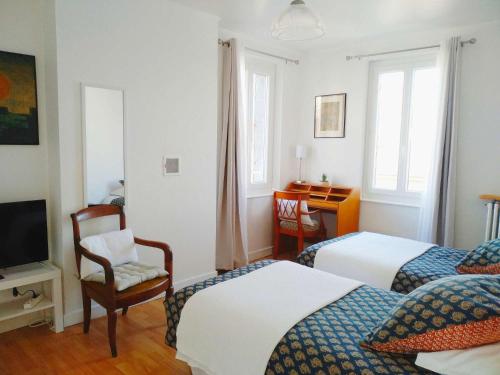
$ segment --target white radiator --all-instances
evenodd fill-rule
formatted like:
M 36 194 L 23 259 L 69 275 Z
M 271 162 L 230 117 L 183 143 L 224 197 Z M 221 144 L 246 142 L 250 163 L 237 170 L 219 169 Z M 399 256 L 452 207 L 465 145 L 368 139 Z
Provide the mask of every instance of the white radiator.
M 500 222 L 499 218 L 500 210 L 500 201 L 493 201 L 488 203 L 487 204 L 487 214 L 486 223 L 485 238 L 485 242 L 493 239 L 500 238 Z

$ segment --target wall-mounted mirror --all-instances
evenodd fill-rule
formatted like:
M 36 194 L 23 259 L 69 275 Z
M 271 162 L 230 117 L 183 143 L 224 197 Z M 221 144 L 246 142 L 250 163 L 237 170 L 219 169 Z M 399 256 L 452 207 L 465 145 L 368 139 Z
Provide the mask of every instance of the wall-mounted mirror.
M 120 90 L 82 85 L 83 121 L 84 175 L 84 205 L 89 206 L 103 204 L 125 205 L 125 173 L 124 150 L 124 92 Z

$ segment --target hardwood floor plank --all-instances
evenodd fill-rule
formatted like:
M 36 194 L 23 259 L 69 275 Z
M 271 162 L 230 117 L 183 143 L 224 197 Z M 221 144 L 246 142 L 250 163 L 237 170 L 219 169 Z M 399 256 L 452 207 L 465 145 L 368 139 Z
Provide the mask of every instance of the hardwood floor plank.
M 175 359 L 175 351 L 164 343 L 166 321 L 162 300 L 157 300 L 130 308 L 128 314 L 124 317 L 119 314 L 117 324 L 118 358 L 111 358 L 107 336 L 106 316 L 92 320 L 89 334 L 83 334 L 82 324 L 67 327 L 63 333 L 55 334 L 46 327 L 31 328 L 27 327 L 0 334 L 0 374 L 5 375 L 25 374 L 30 375 L 56 375 L 63 374 L 80 375 L 115 374 L 119 375 L 130 374 L 160 374 L 191 375 L 190 369 L 185 363 Z

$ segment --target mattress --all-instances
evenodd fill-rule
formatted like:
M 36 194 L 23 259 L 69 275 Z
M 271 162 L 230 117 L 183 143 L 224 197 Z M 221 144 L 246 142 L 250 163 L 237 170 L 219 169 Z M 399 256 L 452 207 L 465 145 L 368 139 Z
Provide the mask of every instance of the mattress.
M 436 246 L 431 248 L 418 257 L 407 263 L 399 270 L 391 286 L 391 290 L 405 294 L 409 293 L 420 286 L 431 281 L 441 278 L 458 274 L 454 266 L 464 257 L 465 252 L 462 250 L 444 247 Z M 314 267 L 314 261 L 317 251 L 322 247 L 331 243 L 339 241 L 358 234 L 359 233 L 352 233 L 315 244 L 305 249 L 297 258 L 298 263 L 310 267 Z
M 388 314 L 392 307 L 400 299 L 400 294 L 379 289 L 364 285 L 338 300 L 322 308 L 299 322 L 280 340 L 269 359 L 265 375 L 284 374 L 427 374 L 431 373 L 414 364 L 415 356 L 398 355 L 378 352 L 360 347 L 358 341 Z M 248 273 L 271 264 L 274 260 L 264 260 L 193 285 L 178 291 L 165 302 L 167 321 L 166 343 L 175 348 L 176 342 L 176 330 L 184 304 L 193 294 L 210 286 Z M 272 305 L 268 309 L 272 315 Z

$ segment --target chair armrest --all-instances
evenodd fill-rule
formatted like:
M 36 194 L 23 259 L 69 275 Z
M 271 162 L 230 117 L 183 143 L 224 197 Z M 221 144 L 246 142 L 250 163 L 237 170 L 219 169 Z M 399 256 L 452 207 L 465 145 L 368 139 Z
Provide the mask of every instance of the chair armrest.
M 163 242 L 147 240 L 136 237 L 134 237 L 135 243 L 144 246 L 156 248 L 162 250 L 164 253 L 164 265 L 165 269 L 169 274 L 170 279 L 172 279 L 173 271 L 173 263 L 172 265 L 173 256 L 171 251 L 169 245 Z
M 301 211 L 301 215 L 310 215 L 320 212 L 320 213 L 322 212 L 318 209 L 319 210 L 307 211 L 308 212 Z
M 311 215 L 317 213 L 319 213 L 320 225 L 320 230 L 325 233 L 326 233 L 326 229 L 324 224 L 322 212 L 320 209 L 315 210 L 306 212 L 301 212 L 301 215 Z
M 114 288 L 114 273 L 112 269 L 111 264 L 108 259 L 90 252 L 79 244 L 77 247 L 80 254 L 86 258 L 102 266 L 104 270 L 105 274 L 105 285 Z

